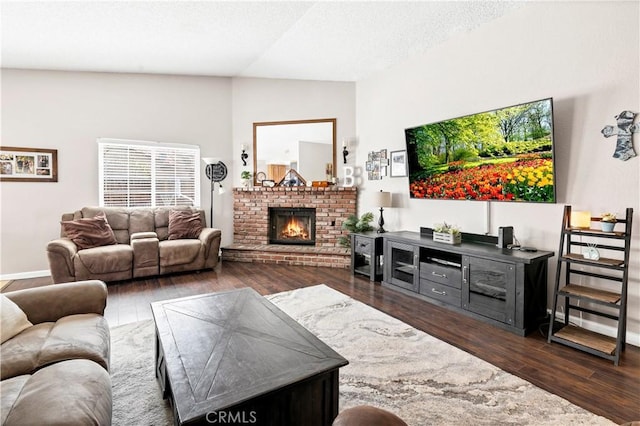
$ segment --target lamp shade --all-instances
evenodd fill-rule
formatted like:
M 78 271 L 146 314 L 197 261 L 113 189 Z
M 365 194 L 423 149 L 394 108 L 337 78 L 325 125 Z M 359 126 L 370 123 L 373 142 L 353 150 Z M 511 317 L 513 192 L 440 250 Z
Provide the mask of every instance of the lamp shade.
M 211 164 L 215 164 L 221 161 L 221 158 L 215 157 L 202 157 L 202 159 L 203 163 L 207 165 Z
M 571 211 L 570 222 L 571 227 L 582 228 L 590 228 L 591 224 L 591 213 L 588 211 Z
M 380 207 L 391 207 L 392 205 L 392 194 L 389 192 L 381 191 L 374 194 L 374 205 Z

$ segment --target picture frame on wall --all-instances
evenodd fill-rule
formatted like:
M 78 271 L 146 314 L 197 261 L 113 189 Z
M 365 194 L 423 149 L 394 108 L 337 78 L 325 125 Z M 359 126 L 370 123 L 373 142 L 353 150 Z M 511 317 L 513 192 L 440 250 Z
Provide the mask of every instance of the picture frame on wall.
M 400 151 L 390 151 L 390 177 L 404 177 L 408 176 L 407 159 L 407 154 L 405 149 Z
M 58 178 L 57 167 L 57 150 L 51 149 L 12 147 L 0 146 L 0 181 L 29 182 L 57 182 Z

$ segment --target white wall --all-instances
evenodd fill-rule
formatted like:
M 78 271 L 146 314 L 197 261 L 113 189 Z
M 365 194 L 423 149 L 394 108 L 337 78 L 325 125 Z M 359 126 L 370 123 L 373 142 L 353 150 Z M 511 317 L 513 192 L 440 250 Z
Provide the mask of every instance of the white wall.
M 231 80 L 224 78 L 122 74 L 62 72 L 13 70 L 3 69 L 2 74 L 2 146 L 9 146 L 58 149 L 58 183 L 1 182 L 1 272 L 2 276 L 48 270 L 46 243 L 60 234 L 59 220 L 62 213 L 71 212 L 84 206 L 98 204 L 98 159 L 96 137 L 107 137 L 185 143 L 199 145 L 203 156 L 230 156 Z M 202 172 L 202 206 L 209 212 L 208 180 Z
M 614 116 L 625 109 L 640 112 L 639 88 L 639 4 L 635 2 L 535 2 L 467 34 L 460 36 L 418 57 L 368 79 L 357 83 L 357 124 L 358 134 L 357 163 L 363 166 L 368 151 L 382 149 L 397 150 L 405 148 L 404 128 L 548 97 L 554 97 L 554 106 L 558 203 L 554 205 L 495 203 L 490 204 L 491 224 L 490 233 L 496 235 L 498 226 L 513 225 L 520 243 L 557 252 L 563 205 L 569 204 L 580 210 L 590 210 L 596 215 L 605 211 L 615 211 L 623 215 L 625 207 L 635 208 L 632 250 L 628 330 L 637 346 L 640 341 L 640 241 L 638 221 L 639 203 L 639 157 L 623 162 L 613 158 L 615 138 L 605 139 L 599 132 L 606 124 L 615 124 Z M 393 192 L 394 208 L 385 209 L 385 227 L 389 230 L 419 230 L 419 226 L 430 226 L 443 220 L 460 225 L 465 232 L 485 233 L 485 202 L 468 201 L 410 200 L 408 193 L 408 178 L 388 178 L 378 181 L 363 181 L 358 212 L 377 211 L 370 201 L 371 193 L 383 189 Z M 548 290 L 551 295 L 556 257 L 550 261 Z M 635 135 L 636 150 L 640 155 L 640 135 Z

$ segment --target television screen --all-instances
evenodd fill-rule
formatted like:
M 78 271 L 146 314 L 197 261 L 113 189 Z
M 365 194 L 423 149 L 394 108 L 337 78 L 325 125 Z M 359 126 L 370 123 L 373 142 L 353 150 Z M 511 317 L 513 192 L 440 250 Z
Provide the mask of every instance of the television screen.
M 553 144 L 553 113 L 552 98 L 541 100 L 410 128 L 405 130 L 409 178 L 410 198 L 431 199 L 489 200 L 555 203 Z

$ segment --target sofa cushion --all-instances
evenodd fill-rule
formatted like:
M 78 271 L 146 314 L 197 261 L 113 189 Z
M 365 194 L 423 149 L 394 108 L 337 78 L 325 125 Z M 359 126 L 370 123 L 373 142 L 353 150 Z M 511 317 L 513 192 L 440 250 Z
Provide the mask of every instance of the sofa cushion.
M 54 326 L 55 322 L 44 322 L 36 325 L 27 329 L 18 335 L 4 343 L 0 347 L 0 357 L 3 361 L 0 364 L 0 378 L 3 380 L 20 375 L 33 373 L 38 367 L 40 351 L 49 334 L 50 330 Z
M 32 326 L 33 324 L 29 322 L 26 315 L 21 308 L 3 294 L 0 294 L 0 333 L 1 343 L 2 343 L 15 336 L 24 330 Z
M 198 238 L 203 228 L 199 212 L 192 212 L 173 210 L 169 212 L 168 234 L 168 240 Z
M 168 240 L 159 242 L 160 262 L 160 266 L 164 267 L 169 266 L 192 263 L 197 258 L 202 248 L 202 243 L 197 239 L 183 239 L 179 240 Z
M 28 329 L 6 342 L 0 347 L 2 379 L 23 374 L 31 374 L 39 368 L 54 363 L 71 359 L 89 359 L 102 366 L 107 371 L 109 367 L 109 359 L 110 337 L 108 325 L 103 316 L 96 314 L 78 314 L 64 317 L 54 323 L 41 323 Z
M 127 244 L 129 241 L 130 215 L 131 209 L 122 207 L 83 207 L 80 212 L 81 217 L 87 218 L 88 217 L 93 217 L 101 213 L 105 214 L 108 222 L 114 232 L 117 242 L 121 244 Z
M 82 266 L 87 270 L 94 274 L 103 274 L 130 270 L 132 267 L 133 251 L 130 245 L 126 244 L 116 244 L 116 245 L 93 248 L 79 251 L 76 255 L 75 262 L 79 262 L 82 264 L 75 267 Z
M 101 213 L 92 218 L 85 218 L 69 221 L 61 221 L 62 228 L 67 237 L 73 241 L 79 249 L 85 249 L 102 246 L 116 244 L 117 242 L 113 231 L 108 222 L 104 213 Z
M 3 379 L 0 385 L 0 424 L 4 425 L 7 417 L 24 386 L 30 377 L 30 375 L 22 375 L 4 380 Z
M 3 381 L 2 406 L 11 406 L 2 426 L 23 425 L 64 425 L 68 426 L 93 425 L 111 425 L 112 403 L 111 382 L 108 372 L 92 361 L 81 359 L 59 362 L 39 370 L 30 376 L 17 378 L 11 382 L 11 392 L 5 395 Z
M 130 220 L 129 231 L 132 236 L 134 233 L 149 232 L 155 232 L 155 223 L 154 225 L 155 215 L 154 210 L 149 208 L 143 208 L 141 209 L 136 209 L 131 211 L 130 216 Z

